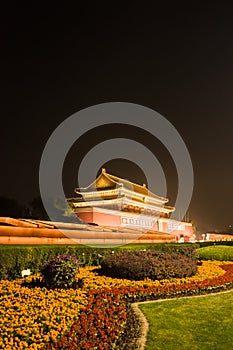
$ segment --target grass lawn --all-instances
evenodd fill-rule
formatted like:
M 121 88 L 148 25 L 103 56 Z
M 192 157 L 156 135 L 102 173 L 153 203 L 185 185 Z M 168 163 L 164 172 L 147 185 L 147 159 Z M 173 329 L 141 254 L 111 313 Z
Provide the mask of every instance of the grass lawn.
M 140 304 L 139 307 L 146 317 L 149 323 L 149 331 L 147 337 L 146 350 L 192 349 L 193 350 L 229 350 L 233 348 L 233 328 L 232 324 L 233 316 L 233 291 L 221 294 L 211 295 L 201 297 L 183 298 L 176 300 L 170 300 L 151 303 Z
M 209 246 L 197 249 L 197 251 L 201 260 L 210 260 L 229 261 L 233 261 L 233 246 L 227 246 L 221 245 L 217 246 Z

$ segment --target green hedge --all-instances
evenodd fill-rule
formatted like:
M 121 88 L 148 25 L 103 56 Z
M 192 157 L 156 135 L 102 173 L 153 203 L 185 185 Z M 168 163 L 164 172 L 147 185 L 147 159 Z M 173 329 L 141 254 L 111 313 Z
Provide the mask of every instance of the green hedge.
M 233 237 L 232 235 L 232 240 L 214 241 L 208 241 L 198 242 L 199 246 L 202 247 L 213 246 L 218 245 L 233 246 Z
M 214 245 L 210 246 L 204 247 L 197 249 L 197 250 L 200 259 L 203 260 L 210 260 L 229 261 L 233 261 L 233 247 L 231 246 L 217 245 Z
M 7 279 L 12 280 L 21 277 L 21 272 L 26 269 L 30 269 L 32 273 L 36 273 L 40 271 L 41 267 L 49 260 L 55 256 L 63 254 L 70 254 L 74 255 L 79 258 L 81 262 L 85 267 L 87 265 L 92 266 L 90 265 L 98 266 L 103 258 L 106 254 L 111 252 L 111 249 L 106 249 L 82 248 L 75 246 L 50 246 L 24 246 L 22 247 L 18 246 L 6 248 L 0 248 L 0 279 Z
M 48 260 L 57 255 L 64 254 L 71 254 L 79 258 L 83 266 L 99 266 L 106 255 L 111 253 L 112 251 L 117 252 L 124 250 L 144 250 L 153 249 L 165 251 L 178 251 L 187 246 L 191 246 L 195 248 L 200 246 L 197 244 L 131 244 L 126 245 L 114 248 L 103 248 L 93 247 L 93 248 L 82 245 L 0 245 L 0 279 L 7 279 L 12 280 L 21 277 L 21 270 L 30 269 L 32 273 L 36 273 L 40 271 L 41 268 Z

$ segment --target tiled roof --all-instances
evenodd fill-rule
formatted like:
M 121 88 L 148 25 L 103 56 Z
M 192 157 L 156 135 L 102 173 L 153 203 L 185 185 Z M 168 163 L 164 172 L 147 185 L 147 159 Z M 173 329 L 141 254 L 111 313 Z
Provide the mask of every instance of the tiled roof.
M 158 196 L 151 192 L 146 186 L 147 185 L 142 185 L 136 184 L 127 180 L 107 173 L 105 169 L 104 170 L 103 168 L 101 173 L 95 181 L 87 187 L 85 188 L 76 189 L 75 192 L 79 193 L 79 191 L 86 192 L 92 191 L 92 189 L 95 190 L 101 190 L 115 188 L 123 187 L 128 190 L 137 193 L 150 197 L 152 197 L 161 200 L 165 203 L 166 202 L 168 202 L 168 199 Z

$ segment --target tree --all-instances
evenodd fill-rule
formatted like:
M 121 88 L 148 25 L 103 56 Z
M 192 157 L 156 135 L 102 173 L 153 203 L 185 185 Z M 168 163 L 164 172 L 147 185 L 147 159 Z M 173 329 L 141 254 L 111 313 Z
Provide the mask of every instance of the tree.
M 30 214 L 31 218 L 42 220 L 49 220 L 49 218 L 45 209 L 43 205 L 43 204 L 42 200 L 40 196 L 34 198 L 33 199 L 30 203 L 29 201 Z
M 50 208 L 50 212 L 49 214 L 53 217 L 49 217 L 44 207 L 42 200 L 40 196 L 38 196 L 33 199 L 29 204 L 31 217 L 35 219 L 44 220 L 60 221 L 65 222 L 79 222 L 77 216 L 73 213 L 71 208 L 70 207 L 67 202 L 62 201 L 56 198 L 51 199 L 47 199 L 47 203 Z

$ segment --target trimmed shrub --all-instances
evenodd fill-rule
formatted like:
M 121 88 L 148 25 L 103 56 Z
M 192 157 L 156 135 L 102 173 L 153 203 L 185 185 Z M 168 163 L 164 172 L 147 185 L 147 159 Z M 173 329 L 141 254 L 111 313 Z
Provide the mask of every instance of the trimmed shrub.
M 78 280 L 77 277 L 79 269 L 80 264 L 80 260 L 74 256 L 70 255 L 60 255 L 55 257 L 46 263 L 41 270 L 41 274 L 42 274 L 45 285 L 48 288 L 62 288 L 66 289 L 71 288 L 77 288 L 78 284 Z
M 146 251 L 126 251 L 106 256 L 101 265 L 101 268 L 98 273 L 114 278 L 123 278 L 133 280 L 143 280 L 147 278 L 154 280 L 188 277 L 194 275 L 197 271 L 197 264 L 195 260 L 185 255 L 174 252 L 171 253 L 153 250 L 148 250 Z
M 210 260 L 229 261 L 233 261 L 233 247 L 231 246 L 217 245 L 213 245 L 211 246 L 200 248 L 197 250 L 199 255 L 199 258 L 203 260 Z
M 171 252 L 176 252 L 180 254 L 184 255 L 191 258 L 195 260 L 199 258 L 199 256 L 197 250 L 196 250 L 194 245 L 169 245 L 162 247 L 162 251 L 173 253 Z

